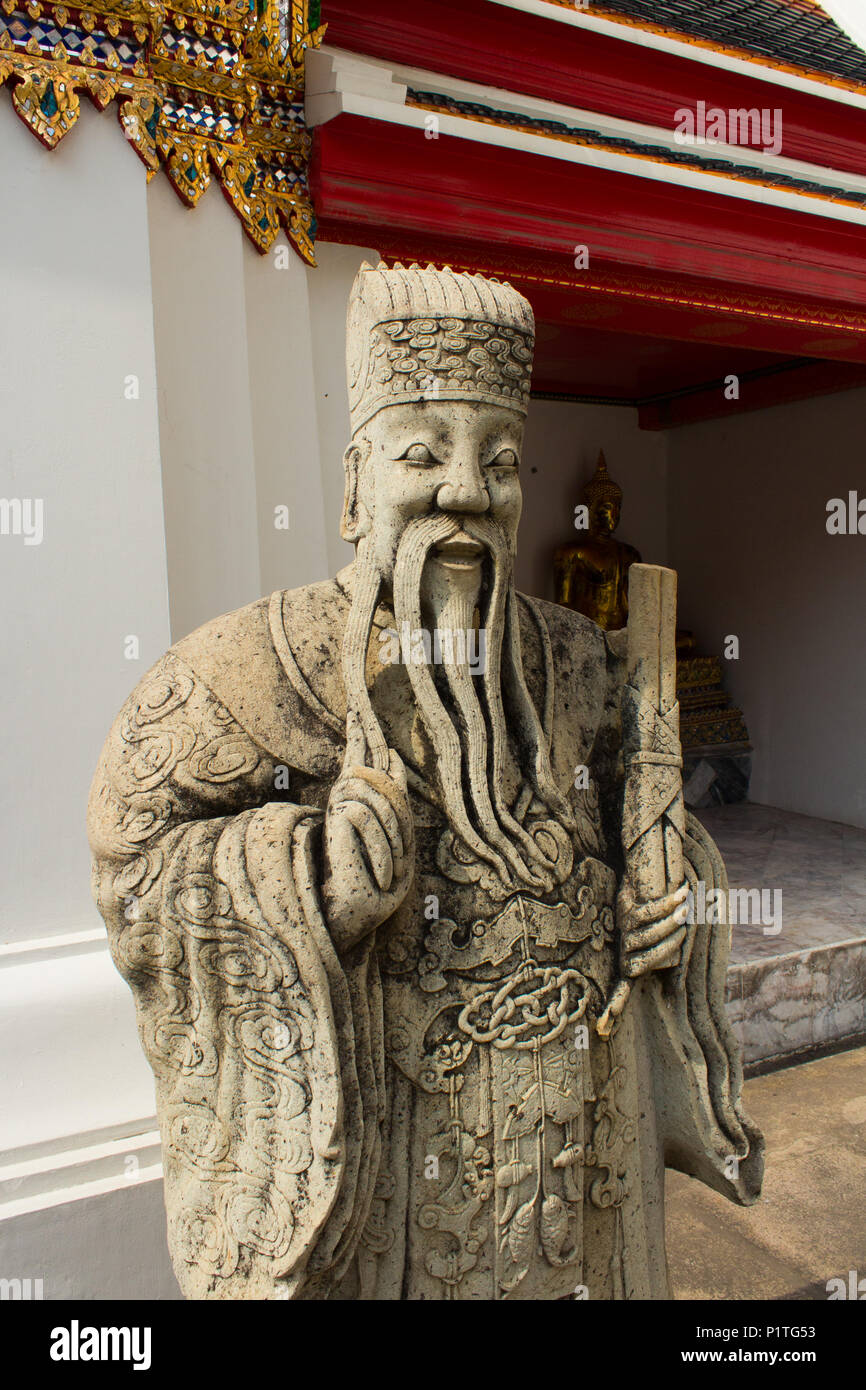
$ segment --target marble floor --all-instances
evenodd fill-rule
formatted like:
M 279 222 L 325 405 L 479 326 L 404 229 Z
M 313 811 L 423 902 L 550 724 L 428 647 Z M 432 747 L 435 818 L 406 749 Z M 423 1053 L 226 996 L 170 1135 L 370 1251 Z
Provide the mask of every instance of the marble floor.
M 731 963 L 736 964 L 807 951 L 813 948 L 866 939 L 866 830 L 760 805 L 741 803 L 699 810 L 696 815 L 718 845 L 726 862 L 731 888 L 781 890 L 781 930 L 776 934 L 765 934 L 761 923 L 734 926 Z

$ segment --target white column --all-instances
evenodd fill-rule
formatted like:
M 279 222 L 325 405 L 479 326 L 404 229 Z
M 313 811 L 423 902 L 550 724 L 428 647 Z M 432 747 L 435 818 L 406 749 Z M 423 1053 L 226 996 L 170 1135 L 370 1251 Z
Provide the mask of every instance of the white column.
M 261 596 L 254 450 L 244 277 L 244 233 L 214 182 L 194 210 L 184 207 L 162 173 L 148 185 L 148 205 L 160 429 L 172 636 L 175 641 L 206 621 Z
M 350 437 L 345 361 L 346 312 L 350 289 L 360 266 L 364 260 L 375 266 L 380 259 L 378 251 L 332 243 L 320 243 L 316 250 L 318 267 L 307 271 L 311 309 L 312 345 L 315 379 L 317 420 L 328 553 L 328 573 L 333 574 L 352 560 L 355 550 L 339 536 L 339 521 L 342 510 L 344 485 L 342 458 Z
M 45 150 L 14 114 L 5 92 L 0 103 L 0 301 L 3 305 L 0 369 L 3 427 L 0 437 L 0 497 L 41 502 L 43 515 L 41 542 L 29 545 L 23 535 L 0 535 L 0 602 L 3 606 L 3 892 L 0 907 L 6 940 L 22 940 L 94 925 L 83 817 L 88 787 L 108 727 L 130 688 L 162 651 L 168 633 L 166 579 L 148 251 L 142 167 L 113 119 L 100 119 L 85 100 L 78 125 L 53 152 Z M 139 659 L 126 659 L 128 637 L 138 638 Z
M 243 261 L 249 360 L 249 391 L 253 425 L 262 593 L 297 587 L 329 577 L 327 537 L 338 519 L 325 514 L 317 415 L 307 270 L 292 246 L 282 236 L 267 255 L 262 257 L 247 241 Z M 284 517 L 283 508 L 288 510 L 288 528 L 282 525 Z
M 89 1180 L 121 1186 L 128 1168 L 112 1137 L 138 1132 L 154 1108 L 152 1079 L 138 1047 L 130 993 L 110 963 L 102 924 L 90 897 L 90 866 L 85 827 L 87 794 L 101 746 L 120 704 L 170 640 L 144 170 L 123 136 L 112 110 L 98 115 L 84 99 L 80 120 L 55 151 L 47 151 L 16 117 L 5 92 L 0 100 L 0 345 L 0 495 L 7 504 L 0 519 L 2 746 L 0 1000 L 0 1052 L 6 1060 L 0 1083 L 0 1218 L 25 1215 L 49 1231 L 51 1201 Z M 4 1277 L 48 1276 L 48 1269 L 5 1268 Z

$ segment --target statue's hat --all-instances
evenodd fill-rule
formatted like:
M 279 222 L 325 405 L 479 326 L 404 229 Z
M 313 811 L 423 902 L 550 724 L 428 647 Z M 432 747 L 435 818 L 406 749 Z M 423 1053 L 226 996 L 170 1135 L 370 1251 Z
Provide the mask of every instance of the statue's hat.
M 347 369 L 350 415 L 353 436 L 382 406 L 426 400 L 471 400 L 506 406 L 525 415 L 529 396 L 534 340 L 534 316 L 529 302 L 508 283 L 474 274 L 460 273 L 444 268 L 379 264 L 377 268 L 362 264 L 350 294 L 347 325 Z

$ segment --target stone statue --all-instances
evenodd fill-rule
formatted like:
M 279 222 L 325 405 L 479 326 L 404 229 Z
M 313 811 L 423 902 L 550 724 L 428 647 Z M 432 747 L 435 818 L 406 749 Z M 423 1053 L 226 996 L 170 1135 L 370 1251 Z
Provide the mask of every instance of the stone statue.
M 607 631 L 624 628 L 628 613 L 628 574 L 630 566 L 642 558 L 635 548 L 617 540 L 614 535 L 619 523 L 623 490 L 609 477 L 603 452 L 599 456 L 595 474 L 584 489 L 584 503 L 588 511 L 588 532 L 580 543 L 559 547 L 554 556 L 554 571 L 557 602 L 584 614 Z
M 114 961 L 134 992 L 141 1039 L 156 1078 L 170 1249 L 182 1291 L 192 1298 L 403 1299 L 668 1298 L 663 1215 L 663 1165 L 684 1169 L 741 1204 L 756 1200 L 761 1180 L 761 1140 L 740 1107 L 741 1066 L 724 1011 L 727 929 L 687 922 L 687 885 L 725 883 L 718 851 L 682 803 L 670 664 L 655 639 L 671 625 L 670 572 L 647 567 L 646 621 L 619 645 L 578 613 L 515 592 L 513 570 L 521 497 L 519 466 L 533 352 L 532 308 L 511 286 L 469 274 L 363 265 L 350 298 L 347 352 L 351 422 L 342 528 L 356 559 L 333 580 L 277 594 L 215 620 L 177 643 L 142 681 L 117 718 L 98 766 L 89 809 L 95 896 L 108 927 Z

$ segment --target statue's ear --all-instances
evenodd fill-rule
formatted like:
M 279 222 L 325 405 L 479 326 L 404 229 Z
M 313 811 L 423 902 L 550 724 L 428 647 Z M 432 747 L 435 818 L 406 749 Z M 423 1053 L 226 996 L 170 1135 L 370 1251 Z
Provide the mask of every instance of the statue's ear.
M 345 476 L 344 502 L 340 528 L 342 538 L 350 542 L 356 542 L 370 530 L 370 513 L 360 495 L 360 481 L 364 465 L 371 452 L 371 442 L 361 437 L 348 445 L 343 457 Z

